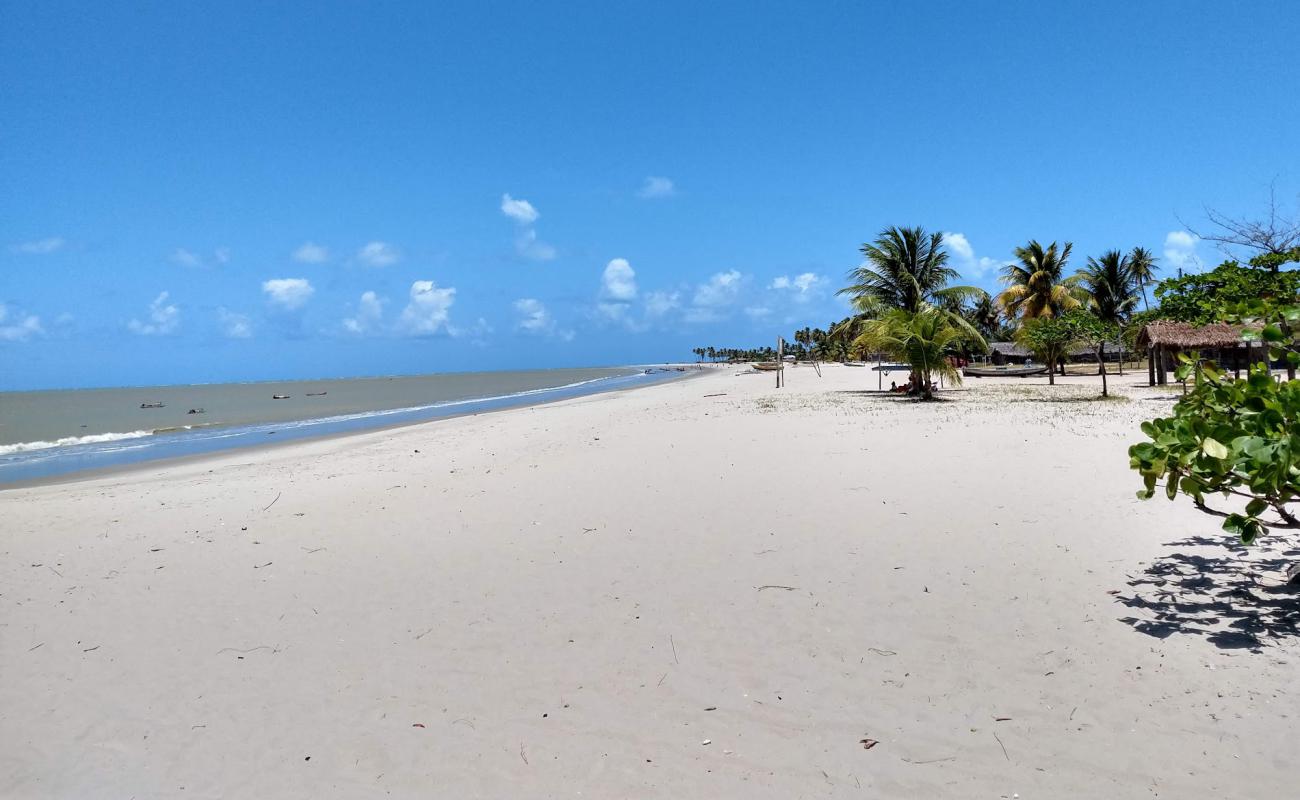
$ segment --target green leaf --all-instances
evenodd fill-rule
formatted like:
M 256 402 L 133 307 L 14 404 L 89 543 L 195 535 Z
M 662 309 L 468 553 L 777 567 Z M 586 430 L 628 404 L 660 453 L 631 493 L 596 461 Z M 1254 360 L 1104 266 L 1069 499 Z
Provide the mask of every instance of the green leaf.
M 1267 502 L 1261 498 L 1255 498 L 1248 503 L 1246 507 L 1246 514 L 1251 517 L 1256 517 L 1267 508 Z
M 1201 452 L 1212 458 L 1228 458 L 1228 446 L 1216 439 L 1212 439 L 1208 437 L 1201 444 Z

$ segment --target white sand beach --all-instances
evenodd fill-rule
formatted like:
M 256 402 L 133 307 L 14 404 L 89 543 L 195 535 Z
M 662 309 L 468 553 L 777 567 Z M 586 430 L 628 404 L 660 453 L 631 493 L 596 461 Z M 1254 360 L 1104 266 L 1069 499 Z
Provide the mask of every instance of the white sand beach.
M 973 380 L 927 405 L 874 394 L 874 372 L 837 366 L 789 369 L 787 387 L 731 366 L 667 385 L 385 431 L 144 468 L 77 482 L 0 492 L 0 795 L 6 798 L 503 797 L 1250 798 L 1294 796 L 1300 723 L 1296 594 L 1282 586 L 1282 562 L 1300 559 L 1294 535 L 1233 549 L 1215 520 L 1183 502 L 1139 501 L 1125 452 L 1142 420 L 1166 411 L 1172 394 L 1146 389 L 1144 373 L 1110 378 L 1123 400 L 1093 403 L 1094 379 Z

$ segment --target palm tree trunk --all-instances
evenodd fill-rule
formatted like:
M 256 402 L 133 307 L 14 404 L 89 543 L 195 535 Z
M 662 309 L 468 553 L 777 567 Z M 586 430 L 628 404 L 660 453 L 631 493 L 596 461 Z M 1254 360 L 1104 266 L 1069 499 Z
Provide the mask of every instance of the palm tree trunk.
M 1098 356 L 1103 386 L 1102 397 L 1108 397 L 1107 375 L 1104 358 L 1105 356 L 1105 342 L 1103 341 L 1099 344 L 1098 351 Z

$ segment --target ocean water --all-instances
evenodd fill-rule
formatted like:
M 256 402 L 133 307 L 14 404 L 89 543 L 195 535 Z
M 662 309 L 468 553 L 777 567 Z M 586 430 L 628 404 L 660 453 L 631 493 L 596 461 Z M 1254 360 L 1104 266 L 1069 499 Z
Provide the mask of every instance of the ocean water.
M 688 372 L 628 367 L 456 373 L 396 377 L 0 393 L 0 484 L 139 462 L 380 427 L 549 401 L 680 378 Z

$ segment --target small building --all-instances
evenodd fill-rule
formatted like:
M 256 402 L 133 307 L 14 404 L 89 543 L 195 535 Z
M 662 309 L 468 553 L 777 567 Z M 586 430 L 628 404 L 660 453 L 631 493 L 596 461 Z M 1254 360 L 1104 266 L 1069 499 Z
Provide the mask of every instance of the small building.
M 1023 364 L 1033 359 L 1032 354 L 1018 342 L 989 342 L 989 359 L 994 365 Z M 1083 362 L 1096 362 L 1097 356 L 1096 349 L 1088 345 L 1076 345 L 1070 349 L 1065 358 L 1072 363 Z M 1124 346 L 1119 342 L 1106 342 L 1104 358 L 1109 362 L 1119 362 Z
M 1147 325 L 1138 333 L 1137 346 L 1147 352 L 1150 385 L 1167 385 L 1168 373 L 1175 368 L 1177 353 L 1197 351 L 1202 358 L 1212 359 L 1225 369 L 1233 369 L 1239 376 L 1242 363 L 1250 364 L 1251 343 L 1243 339 L 1244 326 L 1225 323 L 1214 323 L 1198 326 L 1189 323 L 1166 320 L 1158 320 Z

